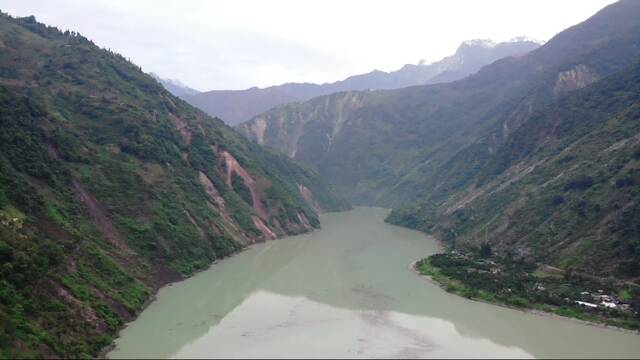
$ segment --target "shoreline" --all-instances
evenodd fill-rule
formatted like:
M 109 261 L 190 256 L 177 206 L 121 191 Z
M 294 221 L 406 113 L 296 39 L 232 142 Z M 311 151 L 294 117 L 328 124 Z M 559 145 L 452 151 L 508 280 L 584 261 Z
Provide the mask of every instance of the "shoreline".
M 127 328 L 132 322 L 136 321 L 141 314 L 154 302 L 157 300 L 157 295 L 162 289 L 192 278 L 203 272 L 211 270 L 215 265 L 224 260 L 230 259 L 251 249 L 257 244 L 261 244 L 271 241 L 275 241 L 292 236 L 306 234 L 310 234 L 321 229 L 321 227 L 304 233 L 298 234 L 288 234 L 285 236 L 279 238 L 258 242 L 251 243 L 231 254 L 225 257 L 214 260 L 210 265 L 206 267 L 180 279 L 168 282 L 157 288 L 145 302 L 131 319 L 118 328 L 116 332 L 112 338 L 112 342 L 108 345 L 102 348 L 99 352 L 97 358 L 102 359 L 107 359 L 107 354 L 116 348 L 115 341 L 121 336 L 121 332 Z M 344 210 L 324 212 L 320 212 L 318 216 L 329 213 L 337 213 L 350 211 L 354 209 L 352 206 L 350 209 Z
M 163 289 L 192 278 L 199 274 L 210 270 L 221 261 L 234 257 L 254 247 L 258 243 L 252 243 L 225 257 L 214 260 L 210 265 L 183 278 L 178 280 L 168 282 L 157 288 L 145 302 L 131 319 L 118 328 L 118 329 L 112 338 L 112 342 L 100 350 L 97 357 L 99 359 L 107 359 L 107 354 L 116 348 L 115 341 L 121 336 L 121 332 L 127 328 L 132 322 L 136 321 L 141 314 L 153 303 L 157 300 L 158 293 Z M 282 238 L 278 238 L 268 241 L 274 241 Z M 288 235 L 284 237 L 291 236 Z
M 436 281 L 430 276 L 421 274 L 416 268 L 416 264 L 420 259 L 411 262 L 407 265 L 407 269 L 423 279 L 437 286 L 450 296 L 456 296 L 463 299 L 504 308 L 538 316 L 576 322 L 585 325 L 606 329 L 610 329 L 633 335 L 640 335 L 640 330 L 632 330 L 606 324 L 599 322 L 588 321 L 531 308 L 520 308 L 497 302 L 491 302 L 480 299 L 471 298 L 467 298 L 458 294 L 447 291 L 440 283 Z M 157 300 L 157 296 L 162 289 L 192 278 L 206 271 L 212 270 L 214 266 L 224 260 L 230 259 L 242 253 L 255 247 L 255 245 L 286 238 L 295 235 L 287 235 L 280 238 L 259 242 L 252 243 L 225 257 L 214 260 L 211 264 L 206 267 L 180 279 L 168 282 L 154 290 L 154 291 L 131 319 L 118 328 L 112 338 L 112 342 L 108 345 L 102 348 L 96 358 L 106 359 L 108 354 L 117 347 L 116 340 L 121 337 L 121 333 L 132 323 L 137 320 L 142 313 L 152 304 Z M 438 239 L 426 233 L 438 243 L 438 247 L 442 250 L 441 243 Z M 309 234 L 320 229 L 315 229 L 304 234 Z
M 571 317 L 564 316 L 553 313 L 531 308 L 520 308 L 496 302 L 490 302 L 479 299 L 469 298 L 447 291 L 440 283 L 436 281 L 430 276 L 422 274 L 416 269 L 416 265 L 419 260 L 413 260 L 408 266 L 409 270 L 424 280 L 429 282 L 441 289 L 447 294 L 471 301 L 490 305 L 521 312 L 527 314 L 561 320 L 575 322 L 584 325 L 613 330 L 632 335 L 639 336 L 640 334 L 640 330 L 633 330 L 609 325 L 599 322 L 588 321 Z

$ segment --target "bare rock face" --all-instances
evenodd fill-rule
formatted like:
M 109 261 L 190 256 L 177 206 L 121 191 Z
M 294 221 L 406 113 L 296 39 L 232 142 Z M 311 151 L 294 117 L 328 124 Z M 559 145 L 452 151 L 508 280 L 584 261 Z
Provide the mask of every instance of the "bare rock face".
M 590 68 L 583 64 L 579 64 L 569 70 L 565 71 L 559 73 L 553 92 L 556 98 L 564 93 L 582 88 L 597 81 L 599 78 L 596 73 L 591 70 Z
M 304 137 L 310 135 L 323 137 L 320 145 L 323 153 L 333 145 L 335 139 L 340 135 L 352 113 L 357 111 L 366 105 L 364 99 L 367 93 L 357 92 L 336 93 L 326 97 L 317 98 L 309 101 L 313 108 L 310 112 L 301 111 L 296 107 L 300 104 L 284 105 L 263 114 L 259 115 L 252 120 L 238 125 L 236 130 L 249 139 L 267 147 L 271 147 L 285 154 L 291 158 L 305 161 L 305 155 L 301 155 L 299 151 Z
M 249 123 L 245 126 L 246 130 L 245 130 L 247 134 L 251 134 L 252 138 L 254 138 L 257 143 L 263 146 L 264 142 L 264 136 L 267 125 L 265 118 L 257 118 L 253 123 Z
M 227 170 L 226 177 L 226 182 L 228 187 L 232 188 L 232 176 L 234 173 L 241 177 L 245 185 L 250 191 L 253 207 L 257 215 L 264 220 L 268 220 L 269 216 L 262 202 L 262 200 L 255 186 L 255 181 L 248 171 L 245 170 L 231 154 L 226 151 L 222 151 L 222 156 L 225 162 L 225 166 Z
M 433 63 L 428 63 L 423 60 L 416 64 L 407 64 L 398 70 L 387 72 L 375 70 L 368 73 L 351 76 L 343 80 L 324 84 L 302 83 L 290 83 L 264 88 L 255 87 L 243 90 L 217 90 L 200 93 L 186 93 L 180 96 L 193 105 L 214 116 L 219 117 L 230 125 L 235 126 L 280 105 L 306 101 L 316 97 L 340 92 L 387 89 L 395 89 L 411 86 L 455 81 L 474 73 L 484 66 L 506 56 L 519 56 L 539 47 L 540 43 L 524 38 L 516 38 L 509 41 L 497 44 L 487 40 L 472 40 L 461 44 L 456 53 Z M 254 131 L 264 134 L 264 126 L 257 122 L 252 126 Z M 167 86 L 166 80 L 163 85 Z

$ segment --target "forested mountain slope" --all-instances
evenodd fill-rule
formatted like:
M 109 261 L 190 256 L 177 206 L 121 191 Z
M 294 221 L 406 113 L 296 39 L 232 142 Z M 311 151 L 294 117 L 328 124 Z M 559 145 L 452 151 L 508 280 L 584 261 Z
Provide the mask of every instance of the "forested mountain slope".
M 242 138 L 219 120 L 211 118 L 165 91 L 159 83 L 121 56 L 99 48 L 79 34 L 60 31 L 36 22 L 33 17 L 14 19 L 2 13 L 0 25 L 0 357 L 94 357 L 101 348 L 109 344 L 116 330 L 140 310 L 159 286 L 195 272 L 253 242 L 312 230 L 319 226 L 317 211 L 345 209 L 348 205 L 334 195 L 316 175 L 280 155 L 271 154 Z
M 210 114 L 221 118 L 230 125 L 236 125 L 276 106 L 293 102 L 305 101 L 318 96 L 344 91 L 378 89 L 392 89 L 418 85 L 453 81 L 474 73 L 484 66 L 504 57 L 522 55 L 538 47 L 539 43 L 523 38 L 518 38 L 497 44 L 487 40 L 475 40 L 463 42 L 454 54 L 432 63 L 408 64 L 395 71 L 387 72 L 377 70 L 364 74 L 351 76 L 343 80 L 325 84 L 303 83 L 290 83 L 264 88 L 252 88 L 244 90 L 217 90 L 183 96 L 186 101 Z
M 543 46 L 521 57 L 498 60 L 472 76 L 452 83 L 414 87 L 390 91 L 346 92 L 279 107 L 239 126 L 242 133 L 253 140 L 311 165 L 354 202 L 399 207 L 390 217 L 391 222 L 439 233 L 444 239 L 459 246 L 477 246 L 486 240 L 504 251 L 565 267 L 574 266 L 589 272 L 631 278 L 637 276 L 637 216 L 635 174 L 635 123 L 636 65 L 640 58 L 640 1 L 624 0 L 606 7 L 589 19 L 560 33 Z
M 479 170 L 501 143 L 536 111 L 576 89 L 586 86 L 635 62 L 640 54 L 640 25 L 635 19 L 640 13 L 640 2 L 622 1 L 606 8 L 586 21 L 562 32 L 541 47 L 523 56 L 506 58 L 485 67 L 476 74 L 455 82 L 385 91 L 348 92 L 315 98 L 307 102 L 280 106 L 237 127 L 241 133 L 260 144 L 276 149 L 291 157 L 311 165 L 335 185 L 340 192 L 357 203 L 395 206 L 461 186 Z M 449 161 L 484 137 L 490 141 L 484 149 L 455 168 L 449 166 Z
M 444 197 L 433 197 L 417 206 L 410 206 L 394 210 L 389 218 L 391 222 L 439 234 L 443 239 L 461 247 L 476 248 L 485 242 L 502 252 L 518 257 L 532 257 L 537 261 L 590 272 L 600 275 L 636 279 L 640 276 L 640 62 L 558 101 L 537 112 L 505 141 L 479 173 L 463 188 Z M 487 146 L 480 141 L 477 147 Z

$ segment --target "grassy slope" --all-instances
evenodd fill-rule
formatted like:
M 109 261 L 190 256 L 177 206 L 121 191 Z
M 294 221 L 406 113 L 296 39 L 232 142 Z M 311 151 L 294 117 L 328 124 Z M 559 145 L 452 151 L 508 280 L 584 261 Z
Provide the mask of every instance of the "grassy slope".
M 29 356 L 93 356 L 108 343 L 118 327 L 137 313 L 155 289 L 166 282 L 184 277 L 264 236 L 251 219 L 257 215 L 243 195 L 243 186 L 226 186 L 226 166 L 222 158 L 223 151 L 229 152 L 252 177 L 268 214 L 263 221 L 278 235 L 309 230 L 309 226 L 319 226 L 317 215 L 297 191 L 300 184 L 310 189 L 318 203 L 327 211 L 347 208 L 314 173 L 249 143 L 227 127 L 169 94 L 163 87 L 122 56 L 98 48 L 79 34 L 63 33 L 35 22 L 33 18 L 15 19 L 2 15 L 0 19 L 0 256 L 0 357 Z M 204 173 L 219 193 L 223 205 L 208 194 L 200 175 Z
M 532 255 L 536 260 L 624 278 L 637 278 L 640 274 L 640 188 L 640 136 L 640 65 L 635 65 L 623 71 L 575 93 L 541 111 L 514 133 L 482 172 L 477 186 L 450 198 L 439 208 L 428 206 L 400 210 L 392 214 L 391 220 L 424 230 L 439 232 L 444 238 L 465 246 L 477 246 L 486 240 L 507 251 L 526 256 Z M 461 207 L 474 191 L 478 196 Z

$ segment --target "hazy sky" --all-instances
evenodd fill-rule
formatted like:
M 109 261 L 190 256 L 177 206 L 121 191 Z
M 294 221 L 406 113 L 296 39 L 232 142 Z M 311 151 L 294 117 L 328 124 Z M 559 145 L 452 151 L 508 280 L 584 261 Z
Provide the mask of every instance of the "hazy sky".
M 558 32 L 589 17 L 613 0 L 485 0 L 481 1 L 373 0 L 229 0 L 204 1 L 200 0 L 0 0 L 0 10 L 16 16 L 35 15 L 39 21 L 64 29 L 77 30 L 100 46 L 109 48 L 129 58 L 148 72 L 153 71 L 166 78 L 176 78 L 199 90 L 230 89 L 275 85 L 285 82 L 328 82 L 375 69 L 389 71 L 420 60 L 435 61 L 454 52 L 461 41 L 486 37 L 500 42 L 522 35 L 546 41 Z

